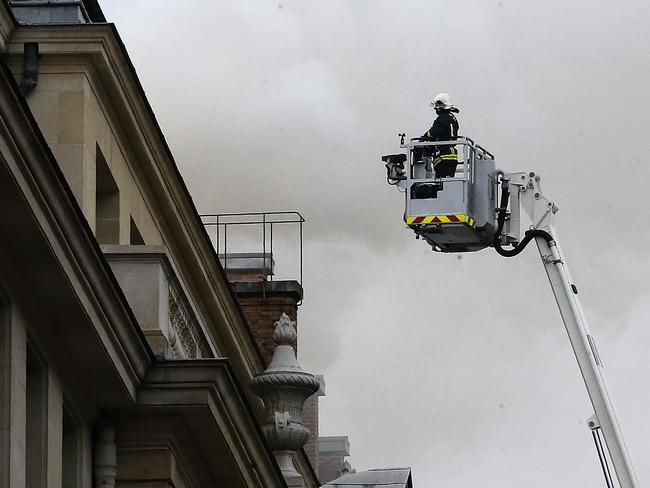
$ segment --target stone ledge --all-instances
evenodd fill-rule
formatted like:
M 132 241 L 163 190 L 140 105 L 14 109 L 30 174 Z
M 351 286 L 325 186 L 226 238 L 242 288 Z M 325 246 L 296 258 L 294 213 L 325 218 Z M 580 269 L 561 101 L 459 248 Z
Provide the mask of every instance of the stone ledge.
M 126 245 L 101 245 L 102 250 L 118 281 L 154 353 L 165 358 L 186 358 L 209 357 L 211 353 L 210 345 L 204 331 L 204 326 L 195 310 L 192 300 L 180 278 L 164 246 Z
M 288 281 L 277 281 L 255 282 L 238 282 L 230 284 L 233 290 L 238 297 L 260 297 L 264 296 L 271 297 L 277 297 L 284 296 L 294 298 L 298 303 L 303 297 L 303 289 L 299 282 L 293 280 Z

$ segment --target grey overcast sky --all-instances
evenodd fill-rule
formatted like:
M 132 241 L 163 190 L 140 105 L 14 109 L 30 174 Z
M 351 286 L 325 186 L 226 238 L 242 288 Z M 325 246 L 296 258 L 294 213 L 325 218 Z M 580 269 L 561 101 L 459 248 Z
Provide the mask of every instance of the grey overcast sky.
M 499 257 L 492 249 L 462 256 L 434 254 L 404 226 L 402 196 L 386 185 L 380 155 L 398 151 L 398 131 L 420 136 L 434 119 L 428 103 L 437 92 L 449 91 L 460 112 L 461 131 L 494 152 L 498 166 L 508 171 L 533 170 L 542 175 L 545 194 L 560 206 L 556 225 L 599 348 L 622 428 L 641 486 L 650 486 L 650 357 L 649 217 L 648 213 L 650 102 L 650 3 L 646 1 L 464 0 L 429 2 L 409 0 L 283 0 L 163 1 L 101 0 L 107 18 L 116 24 L 200 212 L 298 210 L 305 215 L 305 302 L 299 313 L 300 358 L 305 369 L 326 375 L 327 395 L 321 401 L 321 434 L 350 436 L 353 465 L 359 470 L 375 467 L 412 466 L 415 487 L 562 487 L 605 486 L 586 422 L 592 411 L 535 247 L 512 260 Z

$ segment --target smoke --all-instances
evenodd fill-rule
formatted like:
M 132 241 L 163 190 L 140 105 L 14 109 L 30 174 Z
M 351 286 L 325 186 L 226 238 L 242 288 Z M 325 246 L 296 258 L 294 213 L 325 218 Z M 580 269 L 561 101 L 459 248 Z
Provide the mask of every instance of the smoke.
M 403 197 L 385 184 L 380 155 L 399 151 L 397 132 L 418 136 L 428 128 L 433 116 L 427 104 L 437 92 L 448 91 L 460 110 L 461 130 L 497 155 L 497 165 L 508 171 L 534 171 L 542 176 L 543 191 L 559 205 L 557 229 L 606 365 L 623 427 L 641 484 L 650 484 L 650 467 L 642 464 L 649 434 L 641 415 L 650 398 L 646 377 L 648 295 L 647 218 L 645 199 L 650 176 L 646 160 L 650 108 L 647 93 L 650 53 L 646 23 L 650 10 L 648 2 L 592 2 L 587 6 L 554 0 L 549 2 L 464 0 L 452 2 L 334 0 L 137 2 L 102 0 L 107 17 L 116 22 L 200 212 L 299 210 L 305 217 L 305 303 L 300 312 L 300 355 L 304 368 L 326 376 L 327 396 L 323 398 L 321 433 L 350 436 L 356 468 L 412 465 L 416 485 L 485 486 L 579 486 L 603 482 L 585 422 L 592 412 L 535 247 L 509 261 L 488 250 L 459 257 L 434 254 L 402 223 Z

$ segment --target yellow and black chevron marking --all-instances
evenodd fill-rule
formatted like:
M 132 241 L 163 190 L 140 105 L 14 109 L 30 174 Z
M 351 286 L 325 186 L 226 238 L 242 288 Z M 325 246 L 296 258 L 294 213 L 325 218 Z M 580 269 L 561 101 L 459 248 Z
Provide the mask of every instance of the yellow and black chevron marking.
M 471 216 L 463 214 L 454 214 L 450 215 L 419 216 L 410 216 L 405 219 L 407 224 L 410 225 L 436 224 L 455 223 L 467 223 L 470 227 L 475 227 L 475 221 Z

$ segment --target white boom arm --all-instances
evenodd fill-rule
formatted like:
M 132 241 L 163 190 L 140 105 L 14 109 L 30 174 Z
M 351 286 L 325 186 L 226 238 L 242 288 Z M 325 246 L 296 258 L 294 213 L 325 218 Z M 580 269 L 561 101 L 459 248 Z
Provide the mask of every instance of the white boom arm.
M 559 209 L 543 195 L 540 188 L 539 177 L 533 173 L 511 173 L 506 176 L 509 180 L 511 219 L 509 229 L 516 232 L 519 224 L 519 204 L 531 219 L 533 228 L 547 232 L 554 239 L 549 242 L 543 237 L 535 237 L 539 252 L 557 303 L 595 413 L 595 421 L 599 423 L 621 488 L 638 488 L 638 484 L 614 411 L 601 371 L 602 363 L 579 301 L 577 288 L 573 282 L 552 224 L 552 216 Z M 590 427 L 595 429 L 594 424 L 591 420 Z

